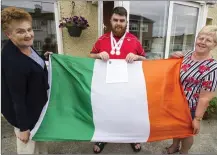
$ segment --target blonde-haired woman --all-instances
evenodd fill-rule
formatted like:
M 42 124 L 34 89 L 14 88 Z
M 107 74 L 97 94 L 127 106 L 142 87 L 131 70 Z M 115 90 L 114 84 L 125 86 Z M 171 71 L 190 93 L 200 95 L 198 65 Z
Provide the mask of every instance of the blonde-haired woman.
M 11 125 L 15 127 L 15 132 L 17 139 L 17 154 L 33 154 L 41 152 L 47 153 L 46 146 L 44 143 L 35 142 L 29 139 L 30 135 L 30 132 L 34 127 L 47 100 L 47 89 L 49 88 L 48 81 L 48 74 L 46 66 L 44 61 L 39 55 L 32 47 L 34 38 L 34 33 L 32 29 L 32 19 L 31 15 L 27 12 L 21 9 L 14 7 L 9 7 L 2 10 L 1 15 L 1 20 L 2 28 L 4 32 L 9 39 L 2 49 L 1 58 L 2 63 L 1 67 L 2 93 L 2 113 L 7 120 Z
M 209 101 L 215 96 L 215 92 L 217 85 L 217 61 L 213 59 L 212 54 L 211 56 L 211 51 L 217 52 L 217 51 L 213 51 L 217 48 L 217 26 L 205 26 L 199 33 L 196 39 L 195 50 L 182 53 L 183 52 L 175 52 L 170 55 L 174 58 L 179 58 L 184 57 L 181 67 L 180 76 L 181 82 L 188 102 L 192 117 L 192 125 L 194 134 L 198 134 L 200 130 L 200 121 L 202 120 L 204 113 L 209 105 Z M 172 154 L 178 152 L 182 154 L 187 154 L 193 144 L 193 137 L 188 137 L 181 139 L 173 139 L 173 143 L 170 147 L 166 148 L 166 154 Z M 181 142 L 181 147 L 180 145 Z

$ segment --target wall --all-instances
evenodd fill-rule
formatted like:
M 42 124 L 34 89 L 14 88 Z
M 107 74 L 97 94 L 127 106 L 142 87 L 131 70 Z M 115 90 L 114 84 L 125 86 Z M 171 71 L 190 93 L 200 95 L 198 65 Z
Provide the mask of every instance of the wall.
M 70 17 L 72 15 L 82 16 L 86 18 L 88 20 L 90 27 L 87 29 L 82 31 L 82 32 L 81 36 L 77 38 L 71 37 L 68 33 L 66 28 L 62 28 L 63 40 L 63 50 L 64 54 L 69 55 L 84 57 L 87 57 L 91 50 L 94 44 L 98 38 L 98 6 L 94 5 L 93 6 L 91 1 L 87 2 L 88 1 L 74 1 L 75 3 L 74 11 L 72 12 L 72 5 L 71 0 L 61 0 L 59 1 L 60 7 L 60 17 Z
M 213 8 L 209 8 L 208 11 L 208 16 L 206 17 L 211 18 L 212 18 L 212 25 L 217 25 L 217 3 Z M 217 60 L 217 47 L 215 50 L 214 49 L 212 53 L 216 60 Z
M 212 25 L 217 25 L 217 3 L 213 8 L 209 8 L 208 11 L 208 16 L 206 17 L 211 18 L 212 18 Z M 212 54 L 217 61 L 217 48 L 214 48 L 216 49 L 212 51 Z M 216 92 L 216 98 L 217 96 L 217 90 Z

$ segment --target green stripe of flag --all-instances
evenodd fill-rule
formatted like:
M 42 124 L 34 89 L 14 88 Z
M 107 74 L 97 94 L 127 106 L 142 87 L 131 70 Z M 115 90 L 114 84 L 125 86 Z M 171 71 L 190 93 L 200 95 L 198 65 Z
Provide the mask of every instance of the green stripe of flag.
M 52 75 L 51 94 L 49 103 L 47 111 L 41 124 L 38 130 L 34 136 L 32 140 L 39 141 L 53 141 L 52 137 L 56 137 L 55 140 L 91 140 L 93 136 L 94 132 L 93 114 L 91 104 L 91 86 L 93 73 L 93 69 L 95 60 L 87 58 L 70 57 L 68 56 L 52 54 L 51 58 L 52 70 Z

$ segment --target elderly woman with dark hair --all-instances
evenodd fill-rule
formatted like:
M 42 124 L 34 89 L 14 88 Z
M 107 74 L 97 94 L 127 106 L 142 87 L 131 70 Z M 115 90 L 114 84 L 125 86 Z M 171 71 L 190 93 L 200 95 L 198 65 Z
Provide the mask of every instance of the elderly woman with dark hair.
M 170 56 L 174 58 L 179 58 L 184 57 L 181 67 L 180 75 L 181 83 L 183 87 L 189 106 L 191 113 L 193 121 L 192 120 L 193 133 L 198 134 L 200 130 L 200 123 L 207 108 L 211 99 L 215 96 L 215 92 L 217 85 L 217 61 L 213 59 L 211 55 L 211 51 L 217 52 L 216 50 L 217 44 L 217 26 L 205 26 L 199 33 L 196 39 L 195 47 L 195 51 L 189 51 L 184 53 L 180 52 L 175 52 Z M 187 154 L 191 147 L 193 143 L 193 137 L 188 137 L 181 139 L 173 139 L 173 143 L 170 147 L 166 148 L 166 152 L 164 152 L 168 154 L 172 154 L 178 152 L 182 154 Z M 180 149 L 180 143 L 182 144 Z
M 17 154 L 31 154 L 38 153 L 42 151 L 46 152 L 46 148 L 44 143 L 35 142 L 29 139 L 30 132 L 33 128 L 38 120 L 42 110 L 48 99 L 47 95 L 47 91 L 49 87 L 48 82 L 48 74 L 45 62 L 39 55 L 31 46 L 33 45 L 34 33 L 32 27 L 32 18 L 30 14 L 24 10 L 13 7 L 9 7 L 2 10 L 1 15 L 1 20 L 2 28 L 4 32 L 9 39 L 7 43 L 3 47 L 1 56 L 2 60 L 1 72 L 2 86 L 2 113 L 9 123 L 15 127 L 15 132 L 17 139 Z

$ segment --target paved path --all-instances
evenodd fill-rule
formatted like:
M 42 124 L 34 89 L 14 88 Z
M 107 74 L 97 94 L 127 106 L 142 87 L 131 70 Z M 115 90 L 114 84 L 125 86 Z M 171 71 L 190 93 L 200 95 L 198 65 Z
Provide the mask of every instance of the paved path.
M 197 154 L 217 154 L 217 115 L 216 117 L 210 120 L 203 121 L 200 134 L 195 137 L 195 142 L 190 152 L 190 153 Z M 49 154 L 81 154 L 79 153 L 86 154 L 92 154 L 92 147 L 93 143 L 85 142 L 50 142 L 49 145 Z M 15 153 L 16 151 L 15 135 L 14 134 L 13 129 L 3 118 L 1 123 L 2 127 L 2 138 L 1 153 Z M 150 154 L 152 153 L 157 154 L 161 153 L 162 149 L 170 144 L 171 144 L 171 140 L 165 140 L 165 141 L 149 143 L 142 144 L 142 149 L 140 153 L 143 154 Z M 108 144 L 105 148 L 102 153 L 109 154 L 107 153 L 118 154 L 130 154 L 134 153 L 131 148 L 129 144 Z

